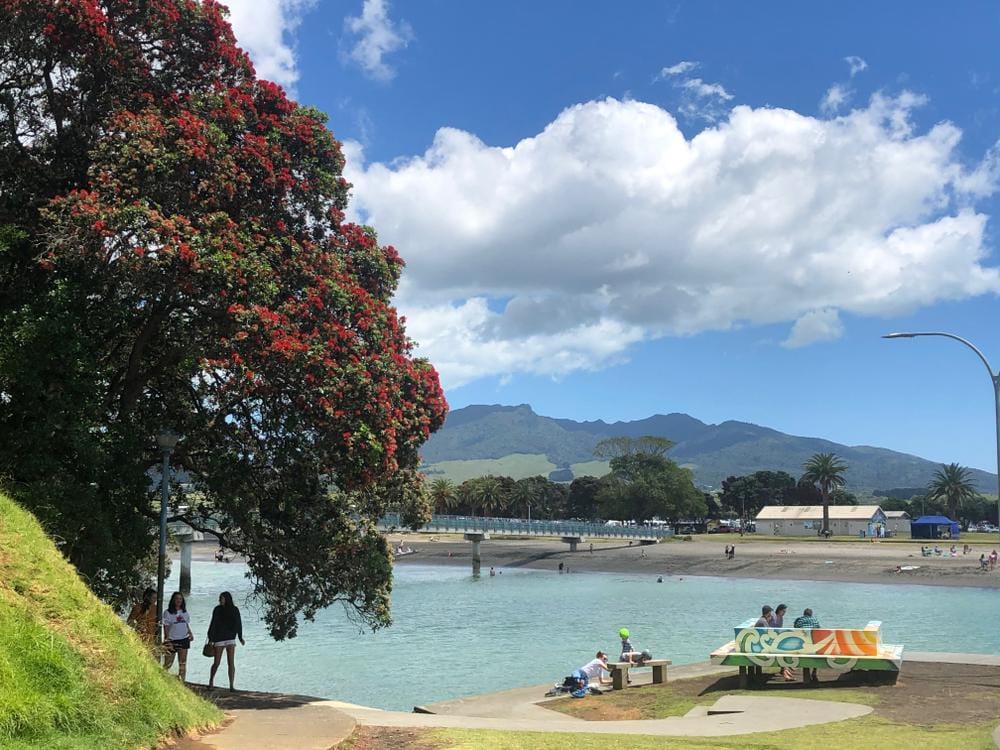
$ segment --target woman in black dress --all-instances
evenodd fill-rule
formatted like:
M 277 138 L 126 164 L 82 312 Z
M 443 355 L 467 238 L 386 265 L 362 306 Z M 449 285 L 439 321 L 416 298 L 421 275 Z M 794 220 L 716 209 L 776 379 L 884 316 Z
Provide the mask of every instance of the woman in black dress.
M 214 687 L 214 681 L 224 650 L 227 658 L 230 691 L 234 691 L 235 665 L 235 646 L 238 638 L 240 645 L 246 645 L 243 636 L 241 616 L 239 610 L 233 603 L 231 594 L 227 591 L 220 594 L 219 605 L 214 608 L 208 631 L 208 638 L 214 648 L 214 661 L 210 673 L 209 688 Z

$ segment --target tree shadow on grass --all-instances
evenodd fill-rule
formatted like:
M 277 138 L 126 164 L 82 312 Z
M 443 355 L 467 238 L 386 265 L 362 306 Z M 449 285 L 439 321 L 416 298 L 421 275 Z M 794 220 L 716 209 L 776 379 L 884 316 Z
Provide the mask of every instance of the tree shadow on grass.
M 749 688 L 763 693 L 779 693 L 800 692 L 807 693 L 814 688 L 831 689 L 851 689 L 875 686 L 890 686 L 896 683 L 897 673 L 873 671 L 859 671 L 840 674 L 834 679 L 820 677 L 821 682 L 806 684 L 799 679 L 791 682 L 783 680 L 778 674 L 764 674 L 761 682 Z M 701 690 L 698 695 L 703 696 L 721 692 L 731 692 L 741 690 L 738 675 L 727 675 L 712 682 Z M 800 679 L 802 673 L 797 673 Z

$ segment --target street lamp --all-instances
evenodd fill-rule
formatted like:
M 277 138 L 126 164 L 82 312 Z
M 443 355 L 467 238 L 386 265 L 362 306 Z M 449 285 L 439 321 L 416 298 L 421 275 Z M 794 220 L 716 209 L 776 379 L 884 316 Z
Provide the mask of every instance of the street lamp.
M 156 644 L 160 645 L 162 641 L 162 616 L 164 609 L 164 592 L 166 541 L 167 511 L 169 502 L 170 457 L 180 438 L 177 434 L 168 429 L 162 429 L 156 436 L 156 442 L 162 456 L 161 481 L 161 498 L 159 524 L 159 540 L 157 578 L 157 615 Z
M 957 341 L 974 351 L 986 368 L 993 385 L 995 400 L 995 415 L 998 485 L 997 506 L 997 514 L 998 526 L 1000 526 L 1000 372 L 995 373 L 986 357 L 974 344 L 962 337 L 947 332 L 896 332 L 881 337 L 887 339 L 911 338 L 927 336 L 935 336 L 949 338 Z

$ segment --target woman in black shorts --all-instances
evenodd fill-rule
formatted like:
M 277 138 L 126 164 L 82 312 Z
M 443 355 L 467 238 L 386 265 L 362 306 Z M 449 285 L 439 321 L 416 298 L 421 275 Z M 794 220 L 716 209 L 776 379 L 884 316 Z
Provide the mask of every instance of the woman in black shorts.
M 230 691 L 234 691 L 235 665 L 235 647 L 237 639 L 241 645 L 245 645 L 243 634 L 241 617 L 239 609 L 234 605 L 230 592 L 226 591 L 220 594 L 219 605 L 214 608 L 210 625 L 208 631 L 208 638 L 214 647 L 214 662 L 211 667 L 208 686 L 213 688 L 215 677 L 221 661 L 222 653 L 226 652 Z
M 166 650 L 164 662 L 164 668 L 169 672 L 176 654 L 179 663 L 178 672 L 179 677 L 183 682 L 186 677 L 186 665 L 188 652 L 193 635 L 190 626 L 190 617 L 186 610 L 186 602 L 181 592 L 174 592 L 170 598 L 168 607 L 162 616 L 164 644 Z

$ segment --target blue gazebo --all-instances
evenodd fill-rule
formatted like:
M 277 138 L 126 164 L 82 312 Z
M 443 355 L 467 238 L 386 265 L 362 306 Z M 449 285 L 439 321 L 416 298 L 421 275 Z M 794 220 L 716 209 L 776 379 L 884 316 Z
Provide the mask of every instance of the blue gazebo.
M 960 539 L 960 524 L 944 516 L 936 515 L 925 515 L 911 522 L 911 539 L 935 539 L 948 538 L 954 540 Z

